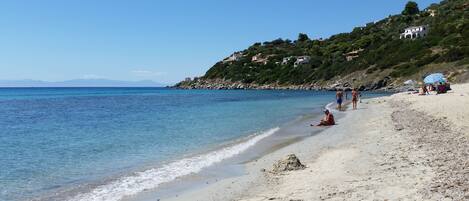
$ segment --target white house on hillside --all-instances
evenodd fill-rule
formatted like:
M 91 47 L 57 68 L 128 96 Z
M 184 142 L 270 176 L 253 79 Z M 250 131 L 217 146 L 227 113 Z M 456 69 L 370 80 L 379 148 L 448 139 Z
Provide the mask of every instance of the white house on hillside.
M 275 54 L 267 55 L 265 56 L 261 54 L 263 53 L 259 53 L 255 55 L 251 58 L 252 63 L 253 62 L 256 63 L 260 63 L 266 65 L 271 57 L 275 56 Z
M 428 26 L 424 25 L 420 26 L 415 26 L 406 28 L 403 33 L 400 34 L 400 39 L 404 39 L 408 38 L 413 39 L 417 38 L 424 37 L 427 35 L 428 30 Z
M 309 63 L 310 59 L 310 56 L 300 56 L 298 57 L 297 58 L 297 59 L 294 64 L 294 67 L 297 67 L 298 65 L 305 64 Z
M 242 52 L 236 52 L 234 53 L 228 57 L 223 60 L 224 64 L 226 62 L 228 62 L 238 61 L 244 56 Z
M 429 15 L 432 17 L 435 17 L 436 15 L 436 10 L 432 9 L 426 9 L 426 12 L 430 14 Z
M 251 61 L 254 62 L 259 62 L 257 61 L 262 60 L 262 55 L 263 54 L 259 53 L 257 54 L 253 56 L 252 55 Z
M 289 61 L 295 57 L 292 56 L 287 57 L 283 58 L 281 64 L 284 65 L 288 64 Z

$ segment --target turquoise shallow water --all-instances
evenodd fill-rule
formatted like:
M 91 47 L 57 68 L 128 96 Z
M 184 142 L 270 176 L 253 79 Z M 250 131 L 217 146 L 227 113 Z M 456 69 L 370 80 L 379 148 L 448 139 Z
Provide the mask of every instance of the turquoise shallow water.
M 0 92 L 0 200 L 22 200 L 55 193 L 78 186 L 93 184 L 86 192 L 78 192 L 66 198 L 73 200 L 117 200 L 123 196 L 137 193 L 148 188 L 153 188 L 178 176 L 198 171 L 210 165 L 238 154 L 274 132 L 276 128 L 284 123 L 313 110 L 318 110 L 335 98 L 332 92 L 293 91 L 235 91 L 175 90 L 160 88 L 2 88 Z M 214 150 L 217 145 L 233 141 L 240 138 L 249 139 L 235 145 Z M 174 169 L 182 165 L 183 169 Z

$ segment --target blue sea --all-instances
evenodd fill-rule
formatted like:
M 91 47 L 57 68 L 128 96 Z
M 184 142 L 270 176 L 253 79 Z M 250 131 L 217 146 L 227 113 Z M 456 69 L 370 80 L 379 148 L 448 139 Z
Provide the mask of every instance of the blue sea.
M 178 90 L 162 88 L 0 88 L 0 200 L 26 200 L 56 197 L 66 200 L 116 200 L 139 193 L 145 190 L 157 188 L 161 184 L 185 175 L 196 173 L 212 165 L 244 152 L 275 133 L 282 125 L 303 115 L 319 111 L 327 104 L 334 100 L 334 94 L 330 92 L 298 91 L 267 91 L 245 90 L 234 91 L 224 90 Z

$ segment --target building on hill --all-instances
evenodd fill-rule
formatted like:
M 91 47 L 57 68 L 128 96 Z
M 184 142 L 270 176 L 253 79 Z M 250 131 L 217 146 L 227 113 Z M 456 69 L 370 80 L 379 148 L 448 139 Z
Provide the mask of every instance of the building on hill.
M 231 62 L 236 61 L 238 61 L 244 56 L 242 52 L 236 52 L 234 53 L 228 57 L 223 60 L 223 63 Z
M 275 56 L 274 54 L 265 56 L 262 55 L 262 53 L 257 53 L 259 54 L 254 55 L 251 59 L 252 62 L 256 63 L 267 64 L 269 60 L 269 58 Z
M 415 26 L 406 28 L 403 33 L 400 34 L 400 39 L 406 39 L 408 38 L 413 39 L 417 38 L 424 37 L 427 35 L 428 31 L 428 26 L 424 25 L 420 26 Z
M 297 67 L 298 65 L 307 64 L 310 62 L 310 56 L 298 56 L 294 64 L 294 67 Z
M 310 56 L 291 56 L 287 57 L 284 57 L 282 60 L 281 65 L 287 65 L 292 59 L 296 59 L 294 63 L 294 67 L 297 67 L 298 65 L 307 64 L 310 62 Z
M 291 60 L 295 57 L 292 56 L 288 56 L 290 57 L 284 57 L 282 60 L 281 64 L 283 65 L 287 65 L 289 62 Z
M 435 17 L 436 15 L 436 10 L 432 9 L 428 9 L 424 10 L 432 17 Z
M 345 57 L 347 61 L 351 61 L 356 58 L 359 57 L 359 53 L 363 51 L 365 49 L 361 49 L 360 47 L 360 49 L 349 52 L 344 54 Z
M 262 59 L 262 54 L 260 53 L 255 54 L 257 55 L 252 56 L 251 61 L 253 62 L 257 62 Z

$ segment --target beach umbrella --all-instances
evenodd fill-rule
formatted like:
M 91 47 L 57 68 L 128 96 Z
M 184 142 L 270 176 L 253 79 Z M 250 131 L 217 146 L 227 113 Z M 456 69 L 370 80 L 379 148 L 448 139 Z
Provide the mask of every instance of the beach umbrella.
M 431 84 L 439 82 L 446 82 L 443 74 L 441 73 L 434 73 L 429 75 L 424 78 L 424 83 L 429 84 Z

